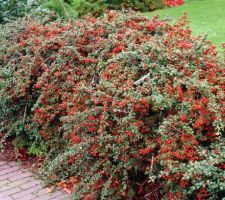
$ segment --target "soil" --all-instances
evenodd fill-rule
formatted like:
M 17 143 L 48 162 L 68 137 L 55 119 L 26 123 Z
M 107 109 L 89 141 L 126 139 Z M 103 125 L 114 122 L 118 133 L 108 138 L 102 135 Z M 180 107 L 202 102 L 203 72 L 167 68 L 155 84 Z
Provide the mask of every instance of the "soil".
M 0 161 L 5 161 L 9 162 L 16 161 L 20 162 L 23 167 L 26 168 L 33 168 L 34 171 L 38 169 L 40 166 L 43 160 L 40 158 L 33 156 L 29 156 L 26 150 L 27 149 L 16 149 L 12 143 L 13 139 L 7 139 L 3 144 L 3 146 L 0 150 Z
M 0 151 L 0 160 L 3 161 L 15 161 L 16 159 L 15 153 L 13 149 L 12 140 L 8 139 L 10 140 L 8 140 L 3 143 L 3 147 Z

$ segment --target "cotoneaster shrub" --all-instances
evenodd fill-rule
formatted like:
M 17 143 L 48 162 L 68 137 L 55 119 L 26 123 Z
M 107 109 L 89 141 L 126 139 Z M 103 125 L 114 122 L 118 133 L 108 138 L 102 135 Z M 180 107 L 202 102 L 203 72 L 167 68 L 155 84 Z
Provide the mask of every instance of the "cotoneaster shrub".
M 109 12 L 107 16 L 97 19 L 88 17 L 84 19 L 67 22 L 60 21 L 44 24 L 30 20 L 25 27 L 1 38 L 0 63 L 0 119 L 3 129 L 1 134 L 15 134 L 30 138 L 37 147 L 41 143 L 46 152 L 45 161 L 40 172 L 47 183 L 51 184 L 63 181 L 68 182 L 73 176 L 73 199 L 174 199 L 178 200 L 193 199 L 220 199 L 224 196 L 225 180 L 224 105 L 224 63 L 217 54 L 216 49 L 205 37 L 193 37 L 185 15 L 174 25 L 156 18 L 150 19 L 135 13 L 124 14 Z

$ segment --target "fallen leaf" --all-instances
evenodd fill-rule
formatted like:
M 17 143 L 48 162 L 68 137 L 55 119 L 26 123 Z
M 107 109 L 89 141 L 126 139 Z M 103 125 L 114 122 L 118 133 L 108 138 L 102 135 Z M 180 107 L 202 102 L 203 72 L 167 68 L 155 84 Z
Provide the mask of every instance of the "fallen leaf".
M 47 193 L 51 193 L 53 191 L 54 187 L 52 185 L 51 187 L 47 187 L 47 189 L 46 187 Z
M 64 188 L 68 185 L 64 182 L 66 181 L 62 181 L 56 184 L 58 187 Z
M 72 190 L 68 188 L 64 188 L 63 190 L 67 192 L 69 194 L 73 193 L 72 192 Z

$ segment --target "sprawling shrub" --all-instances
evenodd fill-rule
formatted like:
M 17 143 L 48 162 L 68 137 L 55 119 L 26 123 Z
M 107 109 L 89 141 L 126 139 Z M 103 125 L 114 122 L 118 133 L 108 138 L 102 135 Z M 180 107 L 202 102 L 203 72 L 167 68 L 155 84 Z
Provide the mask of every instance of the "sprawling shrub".
M 1 37 L 0 64 L 0 121 L 5 130 L 1 133 L 16 134 L 32 139 L 37 147 L 40 141 L 45 147 L 47 154 L 41 172 L 49 183 L 68 181 L 73 177 L 74 188 L 73 199 L 188 199 L 219 199 L 224 196 L 225 182 L 224 103 L 224 63 L 217 54 L 214 46 L 204 37 L 193 37 L 187 25 L 187 17 L 183 17 L 174 25 L 156 18 L 150 19 L 134 13 L 124 14 L 109 12 L 107 16 L 98 19 L 88 18 L 67 23 L 61 21 L 45 24 L 38 23 L 34 21 L 29 22 L 25 29 Z

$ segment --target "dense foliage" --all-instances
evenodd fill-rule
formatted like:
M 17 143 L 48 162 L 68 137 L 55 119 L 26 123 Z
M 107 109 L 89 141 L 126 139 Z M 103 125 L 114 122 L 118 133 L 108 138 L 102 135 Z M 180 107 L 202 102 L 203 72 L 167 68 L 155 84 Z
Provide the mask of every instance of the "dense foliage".
M 225 145 L 224 120 L 225 116 L 224 95 L 224 63 L 217 55 L 215 47 L 203 37 L 192 37 L 185 15 L 174 25 L 156 18 L 150 19 L 134 13 L 124 14 L 109 12 L 107 16 L 97 19 L 89 17 L 67 23 L 62 21 L 41 24 L 32 20 L 21 22 L 20 29 L 8 30 L 9 26 L 3 30 L 0 41 L 0 117 L 2 137 L 17 135 L 28 140 L 30 152 L 46 153 L 45 160 L 41 172 L 48 183 L 68 181 L 73 177 L 74 188 L 73 199 L 177 199 L 220 199 L 225 193 Z
M 80 4 L 80 0 L 42 0 L 41 8 L 43 9 L 47 9 L 48 10 L 53 11 L 59 15 L 60 16 L 66 18 L 74 18 L 78 17 L 79 13 L 79 11 L 78 7 Z
M 72 8 L 70 9 L 65 6 L 63 2 L 60 8 L 57 8 L 60 6 L 56 3 L 62 1 L 60 0 L 54 0 L 55 2 L 55 7 L 50 6 L 48 7 L 50 0 L 0 0 L 0 24 L 3 24 L 8 23 L 11 21 L 18 20 L 27 15 L 32 15 L 33 17 L 42 18 L 46 18 L 46 16 L 53 15 L 53 13 L 58 15 L 62 15 L 62 12 L 66 17 L 66 14 L 70 17 L 71 17 L 75 16 L 70 12 L 69 12 Z M 63 8 L 66 7 L 66 12 L 67 12 L 65 15 Z
M 77 10 L 78 10 L 79 14 L 82 15 L 89 13 L 91 13 L 96 16 L 98 16 L 107 10 L 115 10 L 128 9 L 132 9 L 138 11 L 143 11 L 141 12 L 147 11 L 151 11 L 160 8 L 162 8 L 165 2 L 164 1 L 164 0 L 120 0 L 110 0 L 106 1 L 102 0 L 81 0 L 80 3 L 80 5 Z
M 23 16 L 26 11 L 27 6 L 27 0 L 17 0 L 19 1 L 13 0 L 0 0 L 0 24 L 5 22 L 7 19 L 11 19 L 13 17 L 19 17 Z
M 115 10 L 130 9 L 143 12 L 151 11 L 162 8 L 168 6 L 178 6 L 182 4 L 183 4 L 183 0 L 107 0 L 109 1 L 101 0 L 80 0 L 80 4 L 77 8 L 78 14 L 81 16 L 85 14 L 90 13 L 94 15 L 94 16 L 98 16 L 108 10 Z M 71 0 L 72 2 L 75 0 Z

